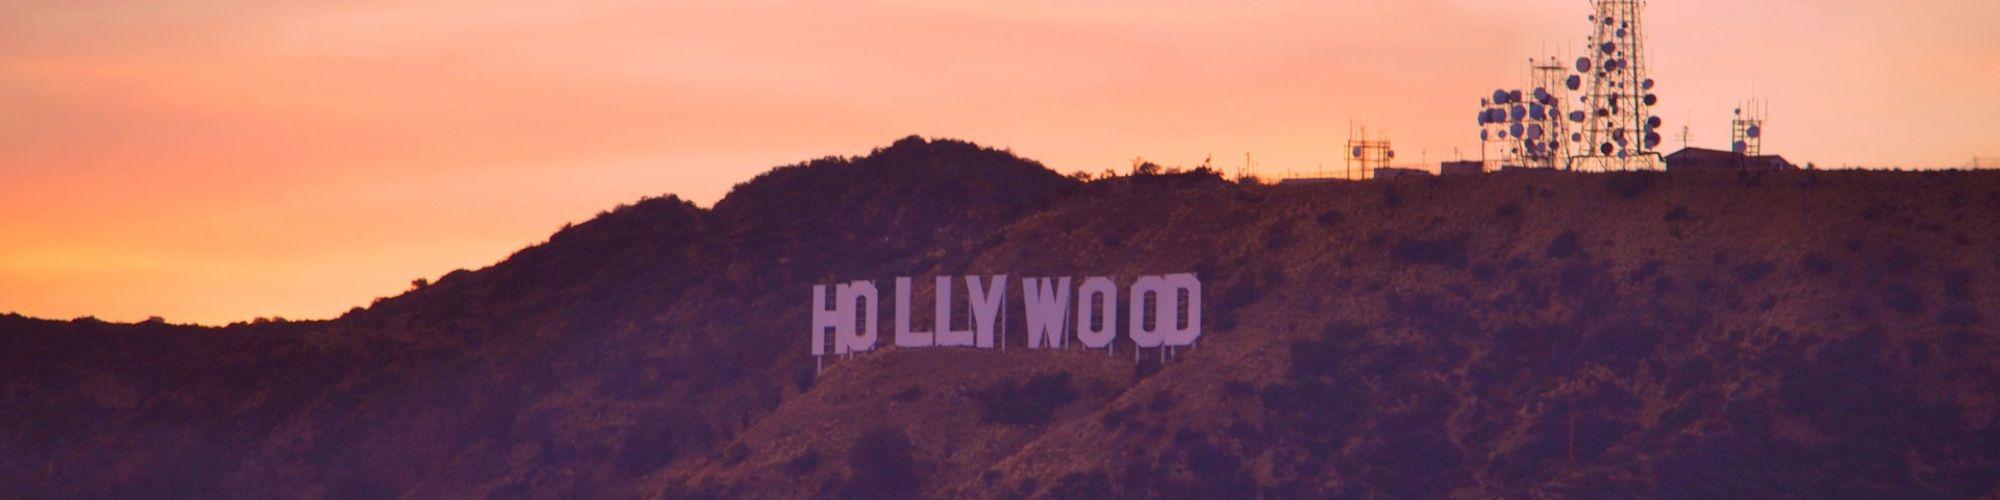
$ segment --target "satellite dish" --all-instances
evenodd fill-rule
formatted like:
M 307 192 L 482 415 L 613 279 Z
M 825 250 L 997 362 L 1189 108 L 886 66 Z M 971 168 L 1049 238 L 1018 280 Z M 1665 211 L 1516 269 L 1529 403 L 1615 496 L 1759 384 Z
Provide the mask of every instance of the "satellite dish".
M 1761 126 L 1753 125 L 1748 127 L 1746 131 L 1746 135 L 1751 138 L 1759 138 L 1761 135 Z
M 1490 140 L 1490 136 L 1489 131 L 1482 129 L 1480 133 L 1480 137 L 1482 141 L 1486 141 Z
M 1527 109 L 1522 105 L 1516 104 L 1511 107 L 1511 120 L 1515 122 L 1523 121 L 1527 114 Z
M 1642 90 L 1651 90 L 1655 84 L 1654 80 L 1650 79 L 1647 79 L 1642 82 Z
M 1739 154 L 1744 154 L 1747 150 L 1747 146 L 1746 142 L 1738 140 L 1734 142 L 1732 146 L 1732 152 Z
M 1528 138 L 1531 140 L 1540 140 L 1544 134 L 1544 128 L 1539 124 L 1530 124 L 1528 128 Z
M 1514 103 L 1518 103 L 1523 102 L 1523 93 L 1519 90 L 1514 90 L 1509 93 L 1509 98 L 1510 102 Z
M 1572 133 L 1571 138 L 1571 142 L 1579 142 L 1583 139 L 1581 133 Z
M 1507 130 L 1499 130 L 1498 135 L 1499 139 L 1503 140 L 1508 139 L 1509 136 Z
M 1492 100 L 1495 105 L 1507 104 L 1508 93 L 1504 90 L 1495 90 Z
M 1600 47 L 1601 52 L 1606 55 L 1610 55 L 1616 53 L 1617 45 L 1613 42 L 1604 42 Z
M 1606 17 L 1601 20 L 1607 27 L 1614 24 L 1615 19 L 1611 17 Z
M 1360 158 L 1363 153 L 1363 147 L 1359 146 L 1355 146 L 1351 153 L 1353 157 Z
M 1592 60 L 1586 57 L 1579 57 L 1576 62 L 1576 68 L 1579 73 L 1585 73 L 1590 71 L 1592 66 Z
M 1572 91 L 1580 89 L 1581 83 L 1581 77 L 1577 75 L 1570 75 L 1566 82 L 1567 87 Z
M 1614 129 L 1612 134 L 1613 140 L 1622 146 L 1628 142 L 1626 136 L 1626 130 L 1622 128 Z
M 1386 158 L 1391 159 L 1395 158 L 1395 152 L 1392 150 L 1386 152 Z
M 1523 137 L 1524 126 L 1520 123 L 1515 123 L 1510 126 L 1509 131 L 1515 137 Z
M 1648 129 L 1656 129 L 1662 125 L 1662 121 L 1658 116 L 1653 116 L 1648 119 L 1647 124 Z
M 1661 142 L 1662 138 L 1658 132 L 1647 132 L 1645 138 L 1645 144 L 1648 149 L 1655 147 Z
M 1619 38 L 1623 38 L 1627 37 L 1627 30 L 1623 28 L 1619 28 L 1621 29 L 1616 30 L 1615 35 Z
M 1586 118 L 1586 114 L 1582 111 L 1572 111 L 1569 115 L 1569 119 L 1573 122 L 1582 123 Z
M 1658 101 L 1657 95 L 1651 94 L 1646 94 L 1643 99 L 1644 104 L 1650 106 L 1655 105 Z
M 1531 103 L 1529 106 L 1529 118 L 1538 121 L 1545 120 L 1547 117 L 1546 109 L 1542 104 L 1536 103 Z
M 1614 146 L 1610 143 L 1602 143 L 1599 148 L 1602 154 L 1609 155 L 1614 151 Z

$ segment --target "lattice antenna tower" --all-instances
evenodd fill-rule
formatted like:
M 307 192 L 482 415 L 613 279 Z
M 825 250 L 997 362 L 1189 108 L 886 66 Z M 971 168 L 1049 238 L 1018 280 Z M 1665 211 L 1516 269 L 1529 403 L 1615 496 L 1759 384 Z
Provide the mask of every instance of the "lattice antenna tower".
M 1753 98 L 1745 105 L 1740 105 L 1734 112 L 1732 123 L 1732 152 L 1741 155 L 1751 157 L 1761 156 L 1761 145 L 1765 130 L 1765 125 L 1768 115 L 1768 102 Z
M 1545 61 L 1529 60 L 1526 90 L 1498 89 L 1488 98 L 1482 98 L 1478 119 L 1481 126 L 1482 160 L 1487 159 L 1487 152 L 1497 148 L 1500 166 L 1554 168 L 1562 164 L 1573 141 L 1568 136 L 1568 126 L 1563 122 L 1566 93 L 1563 86 L 1566 68 L 1552 56 Z
M 1587 91 L 1580 99 L 1583 108 L 1568 117 L 1581 128 L 1576 136 L 1580 154 L 1571 157 L 1571 169 L 1617 170 L 1658 169 L 1662 162 L 1659 152 L 1661 119 L 1651 114 L 1651 108 L 1658 103 L 1653 81 L 1648 75 L 1645 47 L 1644 0 L 1592 0 L 1593 12 L 1588 18 L 1593 27 L 1584 55 L 1575 61 L 1576 77 L 1567 82 Z
M 1395 154 L 1390 141 L 1385 138 L 1370 138 L 1365 125 L 1357 127 L 1350 123 L 1350 131 L 1346 151 L 1346 164 L 1350 177 L 1354 176 L 1358 167 L 1359 179 L 1371 178 L 1374 171 L 1389 165 Z

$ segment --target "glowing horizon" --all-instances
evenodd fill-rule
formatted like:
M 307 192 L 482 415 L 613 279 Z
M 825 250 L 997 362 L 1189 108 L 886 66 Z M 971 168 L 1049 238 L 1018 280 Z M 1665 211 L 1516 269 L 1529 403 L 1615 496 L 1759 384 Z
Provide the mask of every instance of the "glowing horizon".
M 483 267 L 607 207 L 669 192 L 711 207 L 730 187 L 772 167 L 829 155 L 857 155 L 909 134 L 957 138 L 1014 151 L 1062 172 L 1122 169 L 1135 157 L 1190 167 L 1210 157 L 1228 172 L 1253 152 L 1267 177 L 1337 168 L 1350 121 L 1387 133 L 1405 164 L 1478 157 L 1474 105 L 1494 88 L 1521 86 L 1527 59 L 1573 52 L 1587 34 L 1588 4 L 1577 0 L 1472 1 L 918 1 L 671 3 L 607 0 L 562 3 L 445 1 L 317 3 L 196 0 L 167 4 L 117 1 L 0 5 L 0 174 L 0 309 L 39 317 L 222 323 L 259 317 L 326 318 L 407 289 L 410 280 Z M 2000 17 L 2000 3 L 1738 2 L 1703 0 L 1651 3 L 1648 14 L 1652 74 L 1659 82 L 1667 152 L 1681 148 L 1680 128 L 1691 127 L 1690 145 L 1726 149 L 1730 109 L 1753 96 L 1772 101 L 1766 152 L 1823 166 L 1946 167 L 2000 154 L 2000 130 L 1983 116 L 1999 109 L 2000 34 L 1985 28 Z

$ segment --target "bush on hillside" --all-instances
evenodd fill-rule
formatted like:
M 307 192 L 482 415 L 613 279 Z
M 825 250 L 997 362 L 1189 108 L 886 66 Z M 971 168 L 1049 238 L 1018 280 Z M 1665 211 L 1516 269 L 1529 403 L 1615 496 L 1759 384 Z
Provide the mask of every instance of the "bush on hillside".
M 982 410 L 981 417 L 983 422 L 1017 425 L 1030 425 L 1046 423 L 1050 420 L 1055 410 L 1074 401 L 1077 393 L 1071 386 L 1071 374 L 1065 370 L 1057 373 L 1035 375 L 1023 386 L 1011 378 L 997 382 L 977 394 Z

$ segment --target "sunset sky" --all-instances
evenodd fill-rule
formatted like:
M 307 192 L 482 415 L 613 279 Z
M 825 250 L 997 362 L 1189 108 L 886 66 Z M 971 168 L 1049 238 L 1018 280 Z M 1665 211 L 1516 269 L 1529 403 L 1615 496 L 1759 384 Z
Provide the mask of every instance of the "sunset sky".
M 218 323 L 268 316 L 326 318 L 458 268 L 479 269 L 601 210 L 648 195 L 676 193 L 707 207 L 761 170 L 813 157 L 862 154 L 908 134 L 959 138 L 1010 149 L 1060 171 L 1122 169 L 1137 155 L 1168 165 L 1198 165 L 1207 155 L 1231 170 L 1251 151 L 1267 176 L 1337 167 L 1350 121 L 1387 133 L 1404 161 L 1477 157 L 1476 100 L 1499 86 L 1520 86 L 1528 57 L 1576 50 L 1588 32 L 1586 0 L 1459 1 L 875 0 L 824 2 L 492 1 L 0 0 L 0 310 L 38 316 Z M 1726 148 L 1730 110 L 1754 94 L 1772 101 L 1766 151 L 1822 166 L 1953 166 L 2000 149 L 2000 1 L 1661 0 L 1649 7 L 1650 51 L 1671 151 L 1687 124 L 1693 145 Z

